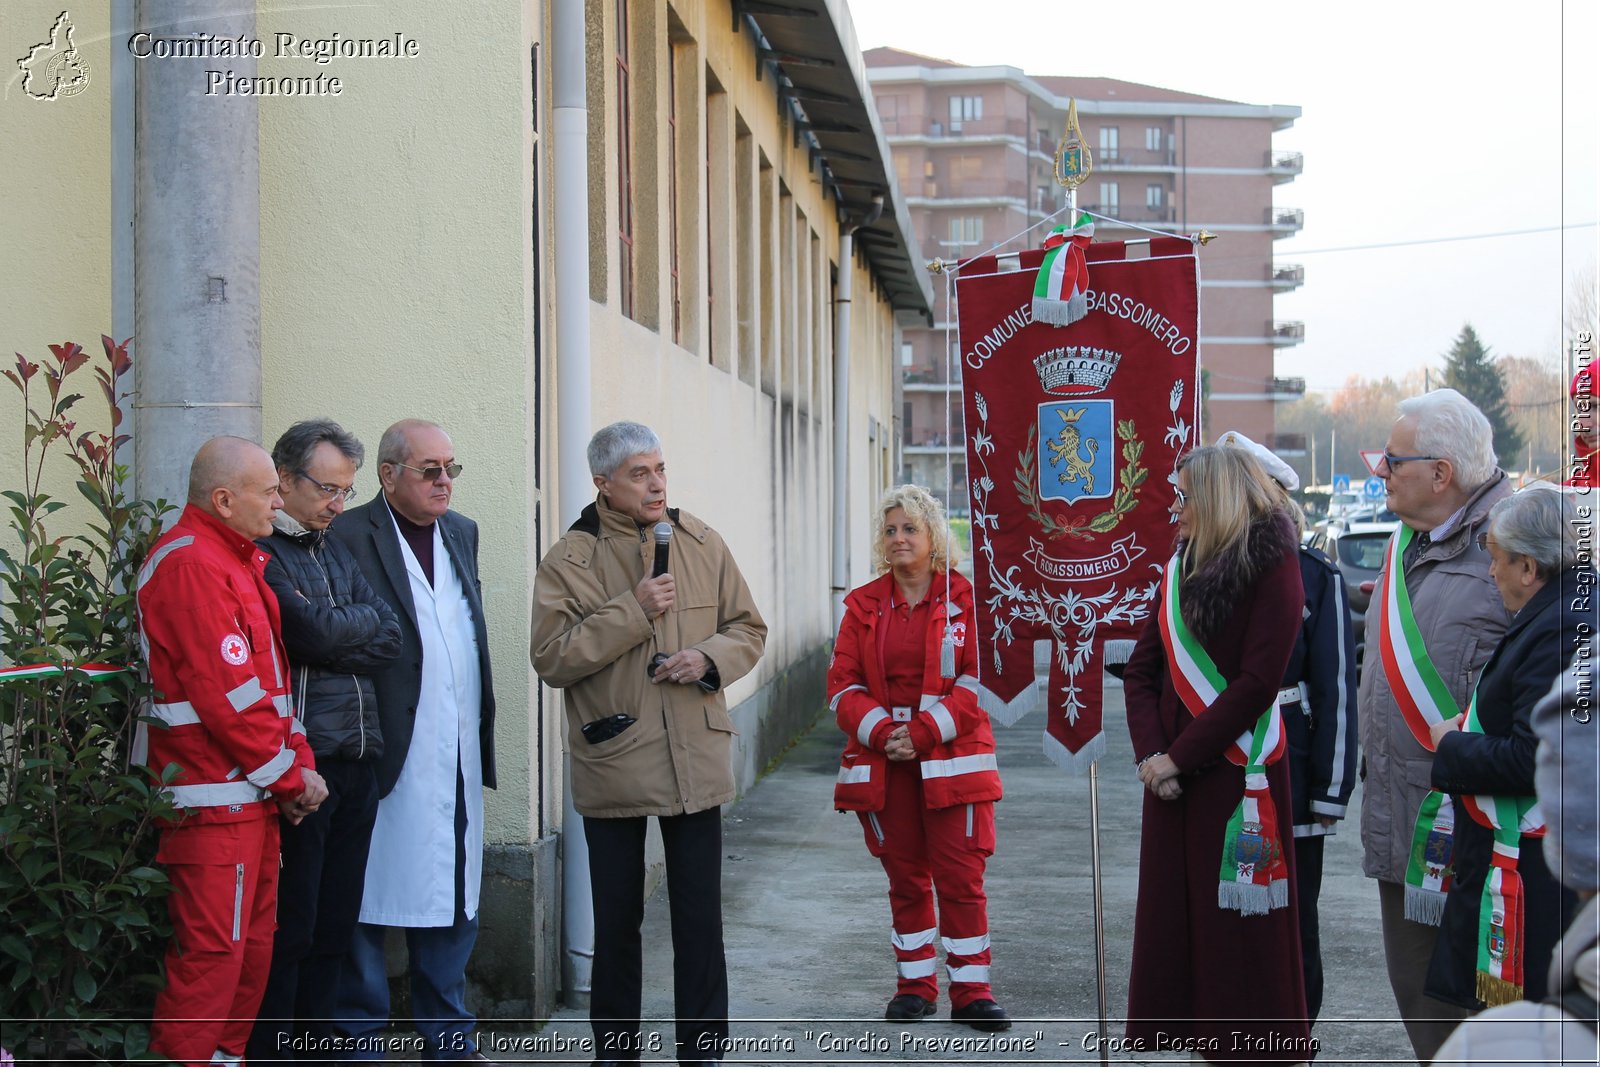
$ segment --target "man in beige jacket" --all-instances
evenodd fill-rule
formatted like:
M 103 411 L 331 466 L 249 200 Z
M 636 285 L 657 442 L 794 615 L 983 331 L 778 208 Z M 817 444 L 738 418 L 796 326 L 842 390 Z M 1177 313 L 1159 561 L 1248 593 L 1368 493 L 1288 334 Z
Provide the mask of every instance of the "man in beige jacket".
M 1492 428 L 1486 417 L 1456 390 L 1442 389 L 1402 400 L 1377 473 L 1387 484 L 1387 503 L 1402 523 L 1391 544 L 1393 568 L 1380 576 L 1365 617 L 1366 649 L 1359 687 L 1359 725 L 1364 769 L 1361 824 L 1365 874 L 1377 880 L 1386 964 L 1397 1006 L 1418 1060 L 1426 1064 L 1466 1012 L 1425 994 L 1424 982 L 1438 932 L 1451 827 L 1450 808 L 1418 831 L 1419 815 L 1430 792 L 1434 745 L 1427 724 L 1452 718 L 1465 710 L 1478 674 L 1506 630 L 1509 617 L 1490 573 L 1488 552 L 1476 542 L 1492 506 L 1513 491 L 1507 476 L 1496 465 Z M 1422 681 L 1431 674 L 1438 686 Z
M 643 1048 L 639 1031 L 645 839 L 648 817 L 657 816 L 663 838 L 672 915 L 678 1060 L 687 1063 L 720 1059 L 727 1035 L 728 990 L 721 926 L 721 806 L 735 797 L 730 759 L 732 728 L 723 687 L 752 670 L 762 652 L 767 629 L 721 536 L 696 517 L 666 505 L 666 472 L 659 439 L 647 426 L 624 420 L 599 430 L 588 445 L 588 461 L 599 495 L 542 560 L 535 579 L 531 661 L 546 685 L 564 689 L 574 806 L 584 818 L 595 919 L 595 944 L 590 1011 L 599 1063 L 638 1059 Z M 667 570 L 652 577 L 659 527 L 670 529 Z

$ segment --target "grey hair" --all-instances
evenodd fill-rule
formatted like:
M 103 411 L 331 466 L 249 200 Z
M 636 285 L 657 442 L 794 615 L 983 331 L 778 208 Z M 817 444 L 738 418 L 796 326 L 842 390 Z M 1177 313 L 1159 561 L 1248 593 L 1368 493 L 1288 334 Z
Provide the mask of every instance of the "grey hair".
M 332 445 L 359 469 L 364 461 L 364 446 L 358 438 L 330 419 L 311 419 L 294 423 L 279 437 L 272 450 L 272 458 L 276 467 L 293 472 L 303 471 L 311 464 L 317 445 L 325 442 Z
M 650 427 L 638 422 L 623 420 L 607 425 L 594 434 L 587 447 L 587 459 L 591 474 L 597 477 L 610 477 L 630 456 L 660 452 L 662 447 L 659 437 Z
M 438 424 L 428 420 L 414 419 L 404 419 L 393 424 L 385 431 L 380 440 L 378 451 L 378 463 L 383 464 L 399 465 L 410 459 L 410 435 L 413 430 L 424 428 L 443 429 Z
M 1493 445 L 1493 429 L 1488 419 L 1475 405 L 1454 389 L 1443 388 L 1401 400 L 1398 405 L 1399 416 L 1412 418 L 1415 424 L 1415 442 L 1420 453 L 1448 460 L 1453 466 L 1458 483 L 1469 492 L 1486 482 L 1495 474 L 1497 458 Z
M 1538 577 L 1549 582 L 1563 571 L 1579 564 L 1586 554 L 1580 538 L 1588 532 L 1592 521 L 1581 516 L 1578 505 L 1570 495 L 1544 483 L 1536 483 L 1496 503 L 1490 511 L 1487 529 L 1502 550 L 1512 555 L 1526 557 L 1534 561 Z

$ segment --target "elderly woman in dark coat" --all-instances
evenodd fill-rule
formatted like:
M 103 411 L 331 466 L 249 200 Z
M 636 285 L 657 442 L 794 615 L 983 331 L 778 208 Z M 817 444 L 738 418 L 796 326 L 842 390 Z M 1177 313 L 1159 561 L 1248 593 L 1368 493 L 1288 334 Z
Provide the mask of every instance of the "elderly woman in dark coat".
M 1433 726 L 1432 785 L 1454 799 L 1453 877 L 1425 987 L 1430 996 L 1474 1010 L 1519 999 L 1542 1000 L 1553 948 L 1574 908 L 1574 898 L 1550 873 L 1536 837 L 1542 834 L 1542 816 L 1535 804 L 1535 736 L 1531 723 L 1533 707 L 1549 690 L 1594 625 L 1595 571 L 1581 560 L 1579 537 L 1587 522 L 1570 496 L 1550 488 L 1532 487 L 1496 503 L 1480 537 L 1491 558 L 1491 574 L 1514 620 L 1483 669 L 1467 713 Z
M 1257 461 L 1242 449 L 1211 446 L 1193 451 L 1180 467 L 1173 510 L 1178 526 L 1177 550 L 1168 566 L 1161 604 L 1135 648 L 1125 673 L 1127 717 L 1145 794 L 1127 1035 L 1147 1051 L 1186 1047 L 1210 1062 L 1301 1062 L 1311 1057 L 1294 895 L 1289 776 L 1277 708 L 1279 686 L 1300 625 L 1303 601 L 1295 528 Z

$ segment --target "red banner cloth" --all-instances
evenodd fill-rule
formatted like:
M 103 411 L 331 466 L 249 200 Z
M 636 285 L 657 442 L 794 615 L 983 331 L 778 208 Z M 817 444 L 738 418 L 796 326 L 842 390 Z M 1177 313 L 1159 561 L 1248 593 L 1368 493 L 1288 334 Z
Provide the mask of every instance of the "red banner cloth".
M 980 657 L 979 697 L 989 715 L 1007 726 L 1039 705 L 1034 642 L 1049 642 L 1045 752 L 1067 770 L 1083 771 L 1103 754 L 1102 705 L 1104 663 L 1125 661 L 1154 607 L 1174 531 L 1170 512 L 1178 457 L 1198 442 L 1198 271 L 1192 243 L 1184 238 L 1159 238 L 1144 246 L 1109 241 L 1089 246 L 1088 315 L 1065 328 L 1031 321 L 1031 303 L 1042 250 L 1003 259 L 984 257 L 963 265 L 956 281 Z

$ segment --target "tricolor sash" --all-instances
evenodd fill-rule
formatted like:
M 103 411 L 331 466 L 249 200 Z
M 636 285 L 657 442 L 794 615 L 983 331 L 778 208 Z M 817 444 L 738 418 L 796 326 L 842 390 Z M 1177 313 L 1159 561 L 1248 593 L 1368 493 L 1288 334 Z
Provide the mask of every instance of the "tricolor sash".
M 1094 237 L 1094 225 L 1091 216 L 1080 212 L 1072 224 L 1054 227 L 1042 243 L 1046 250 L 1037 274 L 1031 311 L 1033 320 L 1060 326 L 1070 325 L 1086 316 L 1088 310 L 1086 293 L 1088 277 L 1086 250 Z
M 1430 733 L 1432 725 L 1456 717 L 1461 710 L 1429 657 L 1405 587 L 1403 556 L 1416 531 L 1402 524 L 1388 545 L 1384 563 L 1383 596 L 1378 641 L 1382 669 L 1401 714 L 1416 741 L 1429 752 L 1435 750 Z M 1454 811 L 1449 795 L 1431 790 L 1423 800 L 1413 834 L 1405 878 L 1405 917 L 1414 921 L 1438 926 L 1451 881 Z
M 1476 980 L 1476 996 L 1490 1006 L 1522 1000 L 1525 982 L 1524 894 L 1518 867 L 1521 836 L 1543 836 L 1545 829 L 1536 796 L 1478 794 L 1462 796 L 1463 805 L 1474 822 L 1494 832 L 1493 852 L 1480 903 Z M 1475 692 L 1466 713 L 1464 732 L 1483 733 Z
M 1277 816 L 1268 785 L 1266 767 L 1280 759 L 1286 746 L 1275 694 L 1272 702 L 1251 728 L 1233 741 L 1225 754 L 1230 762 L 1245 769 L 1245 792 L 1226 826 L 1219 877 L 1218 906 L 1253 916 L 1288 904 L 1287 868 Z M 1180 611 L 1181 559 L 1175 552 L 1164 573 L 1162 606 L 1158 614 L 1170 677 L 1182 703 L 1197 720 L 1213 705 L 1228 685 L 1208 653 L 1185 624 Z

